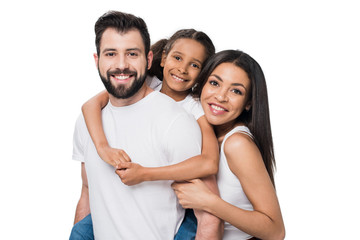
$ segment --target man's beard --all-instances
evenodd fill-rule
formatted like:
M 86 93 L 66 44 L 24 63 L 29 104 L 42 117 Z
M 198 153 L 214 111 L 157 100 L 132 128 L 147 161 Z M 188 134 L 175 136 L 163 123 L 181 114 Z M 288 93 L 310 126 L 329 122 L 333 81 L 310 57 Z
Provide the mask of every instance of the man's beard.
M 99 72 L 100 77 L 103 83 L 109 94 L 110 94 L 116 98 L 122 99 L 126 99 L 131 97 L 136 93 L 137 93 L 144 83 L 147 75 L 147 70 L 145 70 L 145 74 L 138 77 L 136 71 L 131 71 L 127 69 L 123 70 L 116 69 L 118 70 L 111 71 L 107 71 L 107 77 L 105 77 Z M 127 87 L 123 85 L 116 86 L 112 84 L 111 79 L 110 81 L 111 75 L 120 75 L 118 74 L 132 75 L 135 79 L 131 84 L 131 85 Z

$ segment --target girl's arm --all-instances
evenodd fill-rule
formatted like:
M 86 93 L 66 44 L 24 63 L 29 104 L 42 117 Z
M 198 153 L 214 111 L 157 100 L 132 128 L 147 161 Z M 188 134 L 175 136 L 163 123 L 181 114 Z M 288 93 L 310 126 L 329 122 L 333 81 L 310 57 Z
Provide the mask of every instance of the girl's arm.
M 117 167 L 118 163 L 122 161 L 130 161 L 130 159 L 124 151 L 120 149 L 115 149 L 110 147 L 107 140 L 102 126 L 101 111 L 104 107 L 108 104 L 109 98 L 108 92 L 105 90 L 90 99 L 82 106 L 82 110 L 88 130 L 93 141 L 97 151 L 99 155 L 104 161 L 113 166 Z
M 213 129 L 204 116 L 203 116 L 198 119 L 198 123 L 201 129 L 202 137 L 202 151 L 201 155 L 195 156 L 177 164 L 161 167 L 152 167 L 154 168 L 143 167 L 138 164 L 130 162 L 125 162 L 119 163 L 118 167 L 126 170 L 117 171 L 117 172 L 123 182 L 128 185 L 132 185 L 140 183 L 144 181 L 169 180 L 181 181 L 191 179 L 205 177 L 216 174 L 218 170 L 219 154 L 219 149 L 217 140 Z
M 236 175 L 240 182 L 246 195 L 253 206 L 254 210 L 250 211 L 244 210 L 224 201 L 218 196 L 212 193 L 201 180 L 193 180 L 184 184 L 174 183 L 173 187 L 178 197 L 180 202 L 184 208 L 191 208 L 204 210 L 220 218 L 241 230 L 253 236 L 263 239 L 283 239 L 285 236 L 285 229 L 276 193 L 264 165 L 260 152 L 254 143 L 249 137 L 239 133 L 231 136 L 225 143 L 224 149 L 231 171 Z

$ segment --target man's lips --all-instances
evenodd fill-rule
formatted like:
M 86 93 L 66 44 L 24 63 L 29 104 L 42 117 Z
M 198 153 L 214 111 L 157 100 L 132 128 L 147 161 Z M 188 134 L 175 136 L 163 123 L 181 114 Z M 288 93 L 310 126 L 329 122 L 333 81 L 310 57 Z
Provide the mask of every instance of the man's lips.
M 125 83 L 129 81 L 132 77 L 132 75 L 112 75 L 112 76 L 115 80 L 116 82 L 121 83 Z
M 136 72 L 128 71 L 109 71 L 108 73 L 108 77 L 111 78 L 118 83 L 126 83 L 130 80 L 135 76 L 136 76 Z

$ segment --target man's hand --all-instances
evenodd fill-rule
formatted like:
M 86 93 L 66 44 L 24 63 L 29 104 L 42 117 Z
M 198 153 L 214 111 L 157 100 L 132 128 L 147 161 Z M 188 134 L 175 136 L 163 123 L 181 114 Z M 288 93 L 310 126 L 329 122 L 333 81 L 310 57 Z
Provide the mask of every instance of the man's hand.
M 145 168 L 138 164 L 130 162 L 120 162 L 117 166 L 116 174 L 118 175 L 123 183 L 129 186 L 141 183 L 141 182 L 145 181 Z

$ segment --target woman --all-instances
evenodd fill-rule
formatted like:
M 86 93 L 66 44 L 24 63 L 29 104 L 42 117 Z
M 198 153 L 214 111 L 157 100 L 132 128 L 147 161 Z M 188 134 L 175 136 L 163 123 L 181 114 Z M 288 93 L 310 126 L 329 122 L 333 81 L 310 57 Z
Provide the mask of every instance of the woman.
M 285 229 L 274 185 L 273 169 L 275 165 L 266 86 L 264 75 L 258 63 L 248 55 L 240 51 L 228 50 L 218 53 L 210 59 L 199 78 L 200 83 L 199 88 L 201 102 L 208 122 L 213 125 L 220 147 L 220 161 L 217 179 L 220 197 L 212 193 L 201 180 L 192 180 L 185 183 L 173 183 L 173 188 L 178 197 L 180 203 L 185 208 L 191 208 L 206 211 L 224 220 L 225 226 L 223 240 L 249 239 L 254 237 L 264 239 L 283 239 L 285 235 Z

